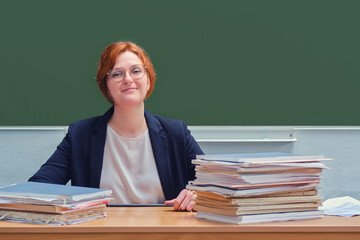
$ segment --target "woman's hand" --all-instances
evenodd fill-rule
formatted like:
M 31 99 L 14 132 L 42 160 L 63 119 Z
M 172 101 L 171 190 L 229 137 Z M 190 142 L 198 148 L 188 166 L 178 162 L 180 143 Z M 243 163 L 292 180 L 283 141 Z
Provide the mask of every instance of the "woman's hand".
M 192 211 L 195 204 L 195 202 L 196 194 L 189 190 L 185 189 L 181 191 L 177 198 L 163 202 L 167 205 L 169 205 L 173 204 L 174 211 L 175 210 L 183 210 Z

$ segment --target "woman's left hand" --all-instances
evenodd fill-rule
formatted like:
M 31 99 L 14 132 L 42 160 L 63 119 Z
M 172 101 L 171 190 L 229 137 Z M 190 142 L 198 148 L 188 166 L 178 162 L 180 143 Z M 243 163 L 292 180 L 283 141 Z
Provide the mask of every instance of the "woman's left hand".
M 165 201 L 166 206 L 167 205 L 169 205 L 173 204 L 174 211 L 175 210 L 183 210 L 192 211 L 195 204 L 195 202 L 196 194 L 189 190 L 185 189 L 181 191 L 177 198 L 171 200 Z

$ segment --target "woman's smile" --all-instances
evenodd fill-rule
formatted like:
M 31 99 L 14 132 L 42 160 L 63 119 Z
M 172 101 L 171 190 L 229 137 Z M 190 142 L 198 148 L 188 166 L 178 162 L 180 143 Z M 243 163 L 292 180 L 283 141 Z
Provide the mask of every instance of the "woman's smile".
M 138 89 L 135 87 L 130 87 L 126 88 L 120 91 L 123 92 L 132 92 Z

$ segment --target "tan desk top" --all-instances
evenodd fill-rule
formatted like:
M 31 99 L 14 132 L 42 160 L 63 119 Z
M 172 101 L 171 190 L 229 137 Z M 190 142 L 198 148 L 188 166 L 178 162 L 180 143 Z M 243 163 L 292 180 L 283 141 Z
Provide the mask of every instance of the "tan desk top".
M 348 218 L 344 217 L 326 216 L 321 219 L 278 222 L 255 224 L 247 224 L 237 225 L 198 219 L 193 216 L 197 213 L 191 212 L 174 212 L 171 207 L 125 207 L 123 208 L 107 208 L 107 217 L 75 225 L 59 226 L 16 223 L 0 221 L 0 239 L 7 239 L 3 237 L 8 237 L 12 239 L 39 239 L 51 237 L 53 239 L 88 239 L 91 234 L 91 239 L 118 239 L 119 236 L 126 236 L 126 239 L 169 239 L 169 237 L 181 237 L 181 239 L 198 239 L 202 237 L 206 237 L 206 239 L 231 239 L 235 237 L 251 237 L 252 240 L 259 239 L 280 239 L 289 239 L 293 240 L 300 239 L 325 239 L 329 240 L 342 238 L 340 240 L 351 239 L 360 239 L 360 216 Z

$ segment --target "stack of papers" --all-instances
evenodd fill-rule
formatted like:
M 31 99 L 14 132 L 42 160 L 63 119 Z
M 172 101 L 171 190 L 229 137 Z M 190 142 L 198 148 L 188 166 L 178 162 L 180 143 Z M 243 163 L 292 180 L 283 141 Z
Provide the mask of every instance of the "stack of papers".
M 195 208 L 198 212 L 195 217 L 232 223 L 245 223 L 317 218 L 324 216 L 322 211 L 318 209 L 322 202 L 322 198 L 317 195 L 322 172 L 327 167 L 320 161 L 332 160 L 319 155 L 309 156 L 303 156 L 284 153 L 253 153 L 248 154 L 206 155 L 198 155 L 196 159 L 192 161 L 196 166 L 196 180 L 186 187 L 196 192 L 197 196 Z
M 27 182 L 16 184 L 0 188 L 0 220 L 30 223 L 62 225 L 79 223 L 106 216 L 105 209 L 111 198 L 112 191 L 100 189 L 53 184 L 32 182 Z

